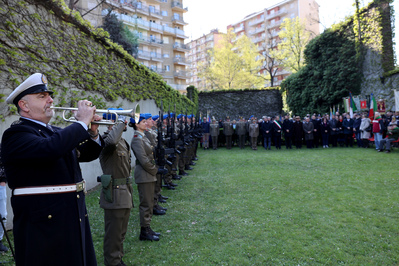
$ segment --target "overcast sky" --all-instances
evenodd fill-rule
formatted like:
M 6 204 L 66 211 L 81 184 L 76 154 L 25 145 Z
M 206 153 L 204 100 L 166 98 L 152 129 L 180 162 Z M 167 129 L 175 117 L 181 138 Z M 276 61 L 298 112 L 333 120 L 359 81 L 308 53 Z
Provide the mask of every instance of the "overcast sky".
M 185 41 L 187 42 L 210 32 L 210 30 L 217 28 L 224 33 L 228 25 L 233 24 L 241 20 L 248 15 L 252 13 L 258 12 L 283 0 L 266 0 L 268 1 L 256 0 L 235 1 L 227 0 L 183 0 L 183 5 L 188 8 L 188 12 L 184 14 L 184 20 L 190 24 L 184 27 L 186 35 L 190 38 Z M 316 0 L 320 7 L 319 14 L 321 23 L 320 28 L 320 32 L 324 31 L 324 27 L 329 27 L 333 24 L 343 20 L 347 16 L 354 14 L 353 0 Z M 397 33 L 395 39 L 399 46 L 399 0 L 395 0 L 394 5 L 396 18 L 395 27 Z M 368 4 L 372 0 L 360 0 L 362 7 Z M 399 58 L 398 48 L 396 49 L 397 59 Z

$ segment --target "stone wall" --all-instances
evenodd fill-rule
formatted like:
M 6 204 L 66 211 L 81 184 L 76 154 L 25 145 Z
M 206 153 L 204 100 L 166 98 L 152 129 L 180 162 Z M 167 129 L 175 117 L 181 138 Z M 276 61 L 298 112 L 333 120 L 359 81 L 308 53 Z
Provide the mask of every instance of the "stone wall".
M 231 119 L 236 119 L 242 116 L 247 119 L 252 115 L 260 119 L 264 115 L 269 116 L 273 116 L 282 114 L 282 109 L 283 105 L 282 98 L 280 91 L 276 89 L 268 89 L 266 90 L 241 90 L 225 92 L 224 91 L 206 92 L 199 93 L 198 107 L 200 112 L 205 115 L 209 109 L 211 117 L 212 115 L 217 119 L 225 119 L 226 116 L 230 116 Z

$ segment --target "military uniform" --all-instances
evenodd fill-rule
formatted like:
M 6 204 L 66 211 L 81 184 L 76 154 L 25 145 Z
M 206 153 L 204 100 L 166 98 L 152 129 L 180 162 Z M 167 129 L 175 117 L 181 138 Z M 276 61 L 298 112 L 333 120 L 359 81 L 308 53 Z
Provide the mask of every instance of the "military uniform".
M 213 123 L 211 124 L 210 125 L 210 133 L 212 141 L 212 145 L 214 150 L 217 149 L 218 145 L 218 138 L 220 130 L 219 129 L 219 124 L 217 123 Z
M 100 207 L 104 209 L 104 224 L 105 228 L 104 243 L 104 265 L 118 265 L 121 261 L 124 254 L 123 248 L 123 244 L 127 230 L 130 213 L 130 209 L 133 207 L 132 198 L 131 157 L 129 144 L 122 138 L 122 134 L 126 125 L 123 123 L 119 123 L 110 130 L 106 131 L 103 136 L 105 142 L 105 146 L 100 156 L 100 162 L 104 175 L 112 175 L 110 187 L 107 189 L 112 189 L 112 199 L 106 199 L 103 188 L 100 197 Z
M 134 178 L 138 188 L 139 197 L 140 203 L 139 202 L 140 225 L 143 231 L 150 227 L 151 222 L 153 213 L 154 201 L 154 195 L 155 183 L 157 180 L 156 175 L 158 171 L 158 168 L 155 163 L 153 152 L 153 148 L 150 142 L 143 132 L 136 130 L 133 138 L 131 144 L 131 148 L 136 158 L 136 165 L 134 173 Z
M 238 142 L 240 149 L 244 149 L 245 147 L 245 136 L 247 132 L 246 126 L 246 122 L 242 121 L 239 121 L 237 124 L 237 128 Z
M 259 135 L 259 124 L 255 122 L 252 122 L 249 126 L 249 135 L 251 138 L 251 142 L 252 148 L 253 150 L 257 150 L 257 139 Z
M 228 120 L 223 123 L 224 133 L 224 134 L 226 138 L 226 147 L 227 149 L 231 149 L 232 147 L 232 136 L 234 132 L 233 127 L 233 123 Z

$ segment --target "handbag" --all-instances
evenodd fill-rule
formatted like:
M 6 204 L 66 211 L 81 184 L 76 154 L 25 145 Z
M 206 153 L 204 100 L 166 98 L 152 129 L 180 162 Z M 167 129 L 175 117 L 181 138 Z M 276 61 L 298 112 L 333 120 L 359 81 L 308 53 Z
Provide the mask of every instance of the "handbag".
M 372 125 L 370 122 L 370 125 L 364 130 L 367 132 L 371 132 L 372 130 Z

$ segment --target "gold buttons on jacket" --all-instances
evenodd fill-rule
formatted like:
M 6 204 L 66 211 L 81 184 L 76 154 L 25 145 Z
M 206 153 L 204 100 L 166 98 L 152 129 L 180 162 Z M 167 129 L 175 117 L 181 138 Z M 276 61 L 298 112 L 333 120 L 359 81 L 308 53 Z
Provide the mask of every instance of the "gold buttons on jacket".
M 80 217 L 79 221 L 81 222 L 82 221 Z
M 48 215 L 48 219 L 52 219 L 52 215 Z
M 80 195 L 77 195 L 78 200 L 80 197 Z

